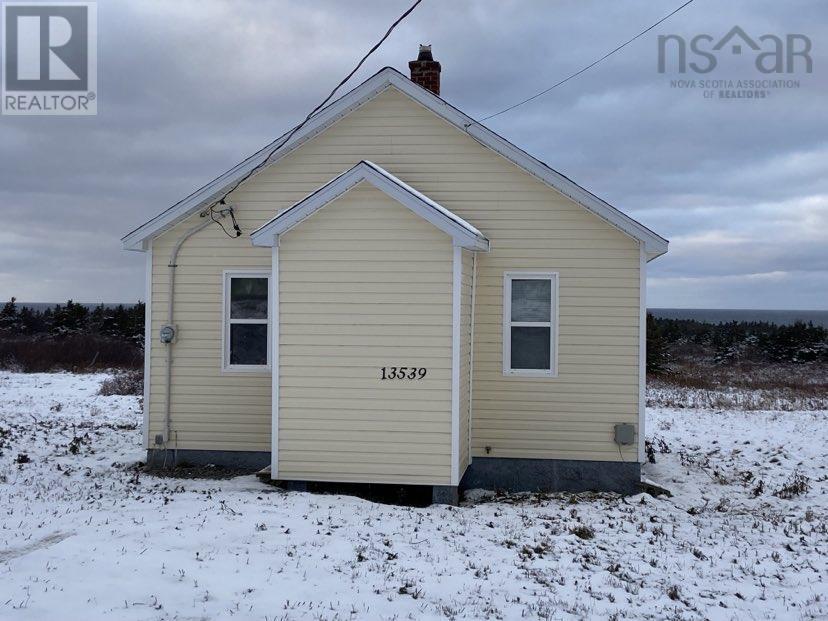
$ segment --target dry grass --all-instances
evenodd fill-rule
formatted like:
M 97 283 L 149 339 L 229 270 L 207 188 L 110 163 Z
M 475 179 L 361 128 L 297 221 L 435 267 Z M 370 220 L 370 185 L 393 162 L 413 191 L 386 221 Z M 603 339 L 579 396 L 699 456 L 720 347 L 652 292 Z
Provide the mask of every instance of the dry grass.
M 673 385 L 691 388 L 713 389 L 734 388 L 771 390 L 784 389 L 794 390 L 803 396 L 817 396 L 828 392 L 828 364 L 822 362 L 800 363 L 779 363 L 744 361 L 731 364 L 716 364 L 710 360 L 699 357 L 693 357 L 674 365 L 670 372 L 658 377 Z
M 756 410 L 828 410 L 828 365 L 818 362 L 799 364 L 761 363 L 745 361 L 729 365 L 717 365 L 707 360 L 691 359 L 674 365 L 669 373 L 648 377 L 647 406 L 655 407 Z
M 120 339 L 90 334 L 79 334 L 59 338 L 43 337 L 0 338 L 0 369 L 26 373 L 58 371 L 83 372 L 99 371 L 113 368 L 130 369 L 142 368 L 143 362 L 143 350 L 135 344 Z

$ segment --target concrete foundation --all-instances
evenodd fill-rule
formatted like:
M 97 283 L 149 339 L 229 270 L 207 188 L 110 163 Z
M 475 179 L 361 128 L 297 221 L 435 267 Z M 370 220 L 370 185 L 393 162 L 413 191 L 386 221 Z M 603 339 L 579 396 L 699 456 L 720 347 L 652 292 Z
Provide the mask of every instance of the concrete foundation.
M 271 461 L 271 452 L 245 451 L 194 450 L 182 449 L 177 450 L 171 449 L 148 449 L 147 454 L 147 464 L 152 468 L 170 467 L 183 464 L 195 466 L 215 465 L 230 469 L 257 471 L 269 465 Z
M 308 482 L 304 481 L 284 481 L 281 485 L 286 491 L 300 492 L 304 493 L 309 491 L 309 487 Z
M 432 504 L 443 504 L 457 506 L 459 503 L 459 488 L 456 486 L 432 486 Z
M 459 486 L 432 486 L 432 503 L 458 505 L 460 491 L 475 488 L 519 492 L 564 492 L 607 491 L 625 494 L 634 494 L 640 491 L 640 465 L 636 462 L 618 462 L 475 457 L 463 477 Z M 230 469 L 256 471 L 270 464 L 270 452 L 191 450 L 172 450 L 150 449 L 147 453 L 147 462 L 150 467 L 161 468 L 165 463 L 169 467 L 184 464 L 195 466 L 215 465 Z M 305 482 L 293 481 L 285 484 L 291 489 L 304 492 L 309 488 Z
M 473 461 L 465 473 L 461 481 L 460 489 L 494 489 L 518 492 L 566 492 L 605 491 L 632 494 L 639 492 L 641 472 L 638 462 L 617 462 L 564 460 L 497 458 L 474 457 Z

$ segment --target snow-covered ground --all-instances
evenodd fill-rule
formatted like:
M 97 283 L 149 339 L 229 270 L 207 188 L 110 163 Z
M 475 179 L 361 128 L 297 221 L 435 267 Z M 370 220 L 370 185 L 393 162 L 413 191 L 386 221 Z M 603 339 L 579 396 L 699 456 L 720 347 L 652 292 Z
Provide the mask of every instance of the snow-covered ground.
M 480 498 L 461 507 L 409 508 L 377 504 L 351 497 L 286 493 L 246 476 L 228 480 L 180 480 L 137 474 L 130 466 L 141 459 L 138 399 L 96 395 L 103 375 L 0 374 L 0 619 L 448 619 L 579 618 L 708 619 L 825 618 L 828 614 L 828 412 L 757 412 L 654 409 L 648 412 L 648 432 L 655 442 L 657 464 L 646 466 L 646 478 L 673 491 L 674 498 L 577 495 Z

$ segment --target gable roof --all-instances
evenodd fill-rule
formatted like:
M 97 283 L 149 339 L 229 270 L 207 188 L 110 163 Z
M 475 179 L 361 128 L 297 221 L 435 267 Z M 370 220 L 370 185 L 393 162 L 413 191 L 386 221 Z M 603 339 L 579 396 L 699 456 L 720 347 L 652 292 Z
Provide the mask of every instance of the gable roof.
M 417 85 L 393 68 L 385 67 L 364 82 L 318 112 L 281 147 L 269 155 L 272 145 L 284 139 L 289 132 L 138 228 L 121 238 L 124 248 L 130 250 L 145 250 L 146 242 L 191 215 L 210 206 L 220 199 L 225 192 L 252 170 L 266 162 L 275 163 L 352 111 L 392 86 L 470 136 L 479 143 L 489 148 L 633 238 L 642 242 L 649 260 L 667 252 L 668 243 L 665 239 L 495 133 L 429 91 Z
M 272 219 L 251 234 L 251 240 L 254 246 L 273 246 L 276 236 L 287 232 L 323 207 L 341 196 L 358 184 L 364 181 L 370 184 L 452 237 L 456 245 L 473 250 L 489 251 L 489 240 L 473 226 L 441 205 L 419 192 L 376 164 L 363 160 Z

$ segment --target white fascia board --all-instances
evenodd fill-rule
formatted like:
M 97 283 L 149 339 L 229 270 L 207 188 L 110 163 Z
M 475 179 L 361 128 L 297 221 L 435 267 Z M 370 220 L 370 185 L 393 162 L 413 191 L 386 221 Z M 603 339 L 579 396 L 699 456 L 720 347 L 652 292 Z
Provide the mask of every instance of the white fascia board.
M 449 210 L 412 187 L 373 162 L 363 160 L 365 164 L 395 186 L 411 194 L 423 203 L 428 205 L 468 231 L 482 238 L 485 236 L 475 227 Z
M 331 124 L 371 99 L 391 85 L 470 136 L 482 145 L 491 149 L 631 237 L 644 243 L 648 257 L 654 258 L 667 252 L 668 242 L 663 238 L 586 190 L 574 182 L 474 120 L 429 91 L 415 84 L 395 69 L 386 67 L 317 114 L 283 146 L 268 159 L 271 164 L 276 162 L 299 146 L 323 131 Z M 289 132 L 260 151 L 122 239 L 125 249 L 142 250 L 145 241 L 172 226 L 182 219 L 218 200 L 229 188 L 251 170 L 262 163 L 272 145 L 283 139 Z
M 325 185 L 274 218 L 251 234 L 251 240 L 254 246 L 272 246 L 276 236 L 287 232 L 321 208 L 340 197 L 356 185 L 364 181 L 370 184 L 450 236 L 456 245 L 473 250 L 489 251 L 489 242 L 476 228 L 444 207 L 409 186 L 387 171 L 370 162 L 362 161 L 333 179 Z

